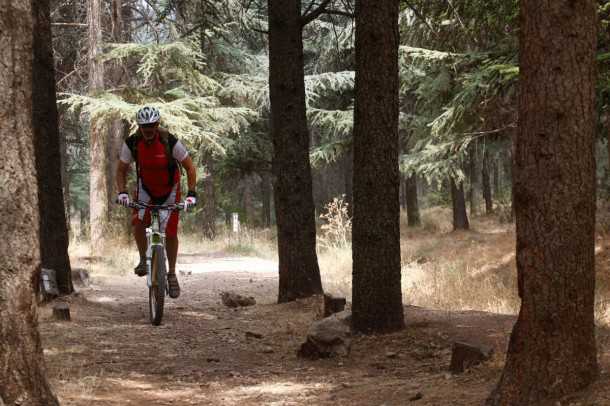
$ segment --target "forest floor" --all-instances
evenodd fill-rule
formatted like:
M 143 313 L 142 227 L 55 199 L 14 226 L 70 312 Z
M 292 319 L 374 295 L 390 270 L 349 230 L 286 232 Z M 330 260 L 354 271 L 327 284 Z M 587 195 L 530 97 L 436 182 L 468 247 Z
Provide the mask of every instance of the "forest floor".
M 500 377 L 508 338 L 516 316 L 488 312 L 438 309 L 405 306 L 406 330 L 382 336 L 355 336 L 349 356 L 315 361 L 299 359 L 296 354 L 312 321 L 320 317 L 322 299 L 314 298 L 281 305 L 276 304 L 277 286 L 276 262 L 258 258 L 230 256 L 226 253 L 190 252 L 181 256 L 179 266 L 182 294 L 178 300 L 168 300 L 163 323 L 159 328 L 149 325 L 146 283 L 129 272 L 93 273 L 90 286 L 80 288 L 78 294 L 65 299 L 70 303 L 72 318 L 70 322 L 54 322 L 49 306 L 40 309 L 40 325 L 49 377 L 62 405 L 135 405 L 406 405 L 481 405 Z M 602 372 L 599 381 L 586 391 L 563 401 L 561 405 L 610 405 L 610 327 L 601 322 L 598 328 L 598 351 Z M 452 345 L 456 340 L 491 346 L 496 350 L 491 360 L 460 375 L 451 375 L 448 370 Z M 219 297 L 221 291 L 232 291 L 256 298 L 255 306 L 233 309 L 224 306 Z M 610 280 L 610 243 L 604 238 L 597 250 L 598 279 Z M 439 238 L 451 239 L 455 250 L 472 251 L 472 240 L 448 233 Z M 477 249 L 497 249 L 498 240 L 478 238 Z M 504 230 L 507 250 L 511 247 L 512 230 Z M 505 267 L 493 267 L 494 272 L 513 272 Z M 83 264 L 87 258 L 74 257 L 73 263 Z M 480 225 L 478 234 L 493 231 Z M 431 259 L 440 254 L 428 249 Z

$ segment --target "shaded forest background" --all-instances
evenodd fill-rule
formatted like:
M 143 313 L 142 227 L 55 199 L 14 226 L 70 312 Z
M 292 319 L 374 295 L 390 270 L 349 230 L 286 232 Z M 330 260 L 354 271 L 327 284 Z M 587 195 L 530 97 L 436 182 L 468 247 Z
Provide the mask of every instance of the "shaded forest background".
M 136 127 L 132 118 L 143 104 L 160 108 L 163 125 L 185 142 L 199 171 L 200 206 L 182 223 L 186 238 L 182 252 L 199 260 L 230 254 L 265 256 L 277 261 L 277 308 L 304 300 L 303 319 L 312 319 L 309 299 L 327 291 L 346 295 L 351 313 L 348 331 L 363 341 L 370 334 L 404 334 L 406 302 L 450 310 L 481 310 L 518 315 L 507 344 L 506 361 L 486 382 L 500 378 L 486 403 L 524 405 L 562 398 L 593 384 L 608 363 L 603 326 L 607 322 L 610 285 L 607 270 L 610 184 L 609 47 L 610 2 L 581 0 L 579 9 L 570 11 L 567 1 L 423 1 L 372 2 L 344 0 L 299 1 L 213 0 L 90 0 L 86 2 L 52 0 L 16 4 L 10 3 L 0 22 L 0 30 L 16 52 L 3 54 L 7 86 L 12 87 L 1 111 L 8 127 L 20 130 L 2 140 L 5 157 L 2 168 L 15 168 L 20 157 L 26 170 L 1 184 L 7 212 L 18 212 L 0 223 L 0 232 L 16 236 L 1 247 L 0 300 L 0 340 L 3 344 L 0 403 L 57 405 L 45 375 L 35 304 L 40 267 L 56 269 L 60 300 L 75 302 L 88 318 L 101 309 L 75 296 L 70 262 L 123 279 L 133 253 L 127 210 L 116 210 L 114 180 L 120 144 Z M 134 291 L 122 290 L 108 282 L 128 305 Z M 438 317 L 424 309 L 412 309 L 416 317 Z M 241 232 L 230 222 L 239 214 Z M 217 345 L 212 332 L 204 338 Z

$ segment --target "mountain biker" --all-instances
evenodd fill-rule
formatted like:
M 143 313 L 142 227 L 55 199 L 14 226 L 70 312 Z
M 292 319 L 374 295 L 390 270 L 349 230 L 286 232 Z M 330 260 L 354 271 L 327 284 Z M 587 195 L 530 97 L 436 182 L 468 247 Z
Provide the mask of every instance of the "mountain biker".
M 122 146 L 116 176 L 116 181 L 119 192 L 117 202 L 127 207 L 131 201 L 126 188 L 127 174 L 132 162 L 136 162 L 137 186 L 135 192 L 135 201 L 158 205 L 174 204 L 180 202 L 180 171 L 177 162 L 186 170 L 188 191 L 184 204 L 186 209 L 195 205 L 197 200 L 196 187 L 196 169 L 184 145 L 166 130 L 160 128 L 160 113 L 158 109 L 146 106 L 140 109 L 136 115 L 138 131 L 126 139 Z M 178 224 L 178 211 L 160 211 L 160 230 L 166 234 L 166 250 L 169 267 L 167 276 L 170 298 L 177 298 L 180 294 L 180 288 L 175 271 L 178 248 L 177 228 Z M 145 229 L 151 222 L 150 210 L 134 210 L 133 217 L 134 235 L 139 252 L 140 260 L 134 271 L 137 276 L 147 275 L 146 262 L 146 254 L 147 242 Z

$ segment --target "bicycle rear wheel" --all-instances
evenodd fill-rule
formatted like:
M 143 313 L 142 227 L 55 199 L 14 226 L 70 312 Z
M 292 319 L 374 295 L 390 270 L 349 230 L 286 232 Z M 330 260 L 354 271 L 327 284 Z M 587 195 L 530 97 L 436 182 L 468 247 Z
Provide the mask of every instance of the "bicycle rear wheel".
M 150 320 L 152 324 L 157 326 L 160 325 L 163 317 L 164 302 L 166 290 L 166 275 L 165 252 L 163 246 L 154 246 L 152 252 L 152 260 L 151 267 L 152 285 L 149 289 L 149 300 Z

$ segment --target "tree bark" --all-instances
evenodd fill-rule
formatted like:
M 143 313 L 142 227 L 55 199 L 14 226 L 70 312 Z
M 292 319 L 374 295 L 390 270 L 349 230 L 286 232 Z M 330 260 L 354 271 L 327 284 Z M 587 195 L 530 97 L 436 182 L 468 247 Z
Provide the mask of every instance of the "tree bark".
M 206 168 L 206 176 L 203 176 L 201 196 L 203 196 L 203 208 L 202 213 L 203 217 L 202 230 L 204 237 L 210 240 L 214 240 L 217 234 L 216 225 L 216 192 L 214 182 L 215 166 L 214 161 L 210 152 L 206 152 L 206 155 L 204 159 L 204 164 Z
M 357 0 L 356 5 L 356 90 L 354 116 L 354 209 L 352 242 L 353 268 L 353 316 L 352 325 L 354 330 L 367 333 L 399 330 L 404 327 L 401 287 L 401 279 L 399 182 L 398 103 L 398 47 L 399 43 L 398 20 L 399 1 L 374 2 Z
M 68 33 L 61 31 L 61 40 L 58 40 L 59 35 L 54 35 L 54 42 L 55 50 L 62 56 L 59 58 L 54 58 L 55 66 L 56 82 L 60 81 L 64 78 L 68 78 L 59 86 L 56 85 L 58 91 L 66 91 L 71 89 L 71 85 L 77 77 L 76 75 L 68 76 L 75 71 L 78 58 L 79 44 L 79 40 L 82 30 L 69 30 Z M 71 192 L 70 188 L 71 178 L 69 170 L 69 160 L 67 134 L 70 131 L 66 121 L 72 119 L 63 113 L 65 108 L 58 111 L 59 138 L 61 157 L 62 184 L 67 227 L 70 234 L 71 230 Z M 61 5 L 55 4 L 59 2 L 51 2 L 51 8 L 58 6 L 59 10 L 51 22 L 58 21 L 77 21 L 80 16 L 77 12 L 78 5 L 75 2 Z
M 479 200 L 477 194 L 478 177 L 477 162 L 476 152 L 477 152 L 476 144 L 472 144 L 470 150 L 470 154 L 468 162 L 469 189 L 468 194 L 470 209 L 470 215 L 473 216 L 478 214 L 478 202 Z
M 119 191 L 115 191 L 114 182 L 119 159 L 120 149 L 123 142 L 125 131 L 125 125 L 122 119 L 114 119 L 110 124 L 108 130 L 106 169 L 107 201 L 110 208 Z M 122 0 L 111 0 L 111 37 L 113 42 L 118 43 L 122 43 L 127 39 L 123 27 L 123 23 Z M 120 62 L 114 62 L 110 68 L 109 77 L 112 86 L 117 86 L 121 83 L 122 70 Z M 107 213 L 110 214 L 110 209 Z
M 610 127 L 607 131 L 607 149 L 608 165 L 606 169 L 606 192 L 609 199 L 610 199 Z
M 254 205 L 253 184 L 253 175 L 250 174 L 242 180 L 243 184 L 242 199 L 242 208 L 245 215 L 243 223 L 251 227 L 255 225 Z
M 58 288 L 61 294 L 69 294 L 73 292 L 70 261 L 68 254 L 69 239 L 62 186 L 62 159 L 60 146 L 56 98 L 54 62 L 53 58 L 49 0 L 41 0 L 32 2 L 34 21 L 33 99 L 33 119 L 36 124 L 34 131 L 40 217 L 40 246 L 42 267 L 56 270 Z
M 97 127 L 92 120 L 90 128 L 90 205 L 89 211 L 91 247 L 100 247 L 103 242 L 104 229 L 108 218 L 108 207 L 109 186 L 106 174 L 107 158 L 107 133 Z M 89 92 L 93 94 L 103 91 L 104 83 L 104 66 L 100 59 L 102 41 L 100 0 L 88 0 L 89 49 Z
M 407 206 L 406 189 L 407 177 L 401 174 L 400 180 L 399 193 L 399 199 L 401 210 L 405 210 L 406 212 Z
M 37 311 L 35 293 L 39 278 L 40 264 L 39 237 L 39 213 L 34 145 L 32 97 L 33 83 L 33 20 L 38 17 L 38 10 L 33 9 L 31 1 L 0 0 L 0 31 L 5 52 L 0 53 L 0 87 L 5 90 L 0 93 L 0 155 L 0 173 L 11 175 L 2 177 L 0 184 L 0 209 L 4 216 L 0 224 L 0 233 L 4 238 L 0 248 L 0 344 L 0 402 L 7 405 L 50 406 L 59 405 L 46 380 L 43 353 L 37 326 Z
M 344 175 L 345 189 L 345 203 L 347 204 L 348 216 L 351 217 L 353 216 L 353 174 L 354 170 L 353 163 L 353 147 L 350 147 L 348 151 L 346 151 L 345 156 L 345 171 Z
M 409 227 L 415 227 L 421 225 L 421 219 L 419 209 L 418 201 L 417 178 L 416 174 L 412 174 L 405 180 L 405 196 L 407 212 L 407 222 Z
M 265 172 L 261 174 L 262 214 L 262 223 L 263 227 L 268 228 L 271 226 L 271 191 L 272 187 L 271 182 L 271 175 Z
M 456 183 L 455 179 L 450 178 L 451 195 L 452 199 L 453 213 L 453 230 L 469 230 L 469 223 L 466 209 L 465 196 L 463 182 Z
M 500 183 L 500 159 L 498 156 L 493 162 L 492 166 L 493 170 L 493 187 L 494 195 L 496 200 L 500 200 L 501 196 Z
M 269 26 L 269 74 L 271 109 L 271 128 L 274 150 L 273 171 L 275 176 L 274 195 L 278 233 L 279 279 L 278 303 L 286 302 L 323 292 L 317 259 L 316 246 L 315 210 L 313 199 L 311 170 L 309 158 L 309 133 L 306 116 L 301 10 L 301 0 L 268 0 Z
M 487 151 L 484 151 L 482 169 L 482 192 L 485 202 L 486 214 L 490 215 L 493 211 L 493 204 L 491 187 L 490 178 L 489 168 L 490 164 L 489 159 L 489 155 Z
M 584 388 L 596 379 L 598 374 L 594 317 L 595 267 L 594 249 L 595 213 L 595 132 L 596 40 L 597 36 L 596 3 L 586 0 L 522 0 L 520 12 L 520 62 L 519 129 L 515 144 L 514 184 L 516 217 L 518 286 L 521 299 L 521 309 L 510 339 L 505 367 L 499 383 L 487 402 L 491 405 L 537 405 Z

